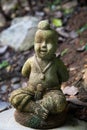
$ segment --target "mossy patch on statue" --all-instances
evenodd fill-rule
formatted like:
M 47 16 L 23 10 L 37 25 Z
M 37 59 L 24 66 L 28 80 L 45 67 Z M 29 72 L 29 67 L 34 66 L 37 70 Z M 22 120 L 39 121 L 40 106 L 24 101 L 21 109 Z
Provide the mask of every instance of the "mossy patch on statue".
M 33 117 L 28 121 L 30 122 L 27 122 L 29 127 L 34 128 L 38 128 L 41 124 L 41 119 L 37 116 L 33 115 L 35 116 L 31 116 Z

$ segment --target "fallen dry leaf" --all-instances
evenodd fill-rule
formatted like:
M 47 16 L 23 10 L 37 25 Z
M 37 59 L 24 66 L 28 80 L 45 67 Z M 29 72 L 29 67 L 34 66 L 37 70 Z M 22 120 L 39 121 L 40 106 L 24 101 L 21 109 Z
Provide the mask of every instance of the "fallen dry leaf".
M 79 91 L 77 90 L 79 89 L 73 86 L 70 87 L 68 86 L 66 87 L 62 90 L 64 94 L 70 95 L 74 95 L 73 96 L 77 94 Z

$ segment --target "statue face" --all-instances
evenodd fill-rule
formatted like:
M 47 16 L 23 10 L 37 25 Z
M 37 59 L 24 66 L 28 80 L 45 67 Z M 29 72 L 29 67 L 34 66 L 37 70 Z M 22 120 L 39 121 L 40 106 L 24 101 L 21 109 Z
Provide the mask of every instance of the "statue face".
M 35 46 L 35 52 L 37 55 L 39 57 L 43 59 L 49 59 L 55 54 L 57 47 L 57 38 L 55 36 L 53 31 L 47 30 L 39 30 L 36 32 L 35 39 L 35 43 L 34 48 Z

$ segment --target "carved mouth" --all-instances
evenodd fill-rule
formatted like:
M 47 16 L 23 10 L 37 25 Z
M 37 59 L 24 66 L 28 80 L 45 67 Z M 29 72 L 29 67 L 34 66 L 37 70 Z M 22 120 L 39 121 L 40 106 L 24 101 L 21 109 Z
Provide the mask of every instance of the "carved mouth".
M 42 54 L 46 54 L 47 52 L 47 50 L 40 50 L 41 55 Z
M 43 49 L 41 50 L 39 51 L 41 52 L 47 52 L 47 50 Z

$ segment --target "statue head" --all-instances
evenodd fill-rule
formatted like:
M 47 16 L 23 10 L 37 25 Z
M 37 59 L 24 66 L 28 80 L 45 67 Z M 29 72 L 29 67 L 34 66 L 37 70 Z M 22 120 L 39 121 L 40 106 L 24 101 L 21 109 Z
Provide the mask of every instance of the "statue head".
M 52 58 L 56 51 L 57 47 L 57 43 L 58 37 L 57 32 L 51 29 L 49 24 L 47 20 L 42 20 L 44 21 L 40 21 L 38 25 L 38 29 L 35 35 L 35 40 L 34 47 L 36 55 L 40 58 L 44 59 L 48 59 Z

